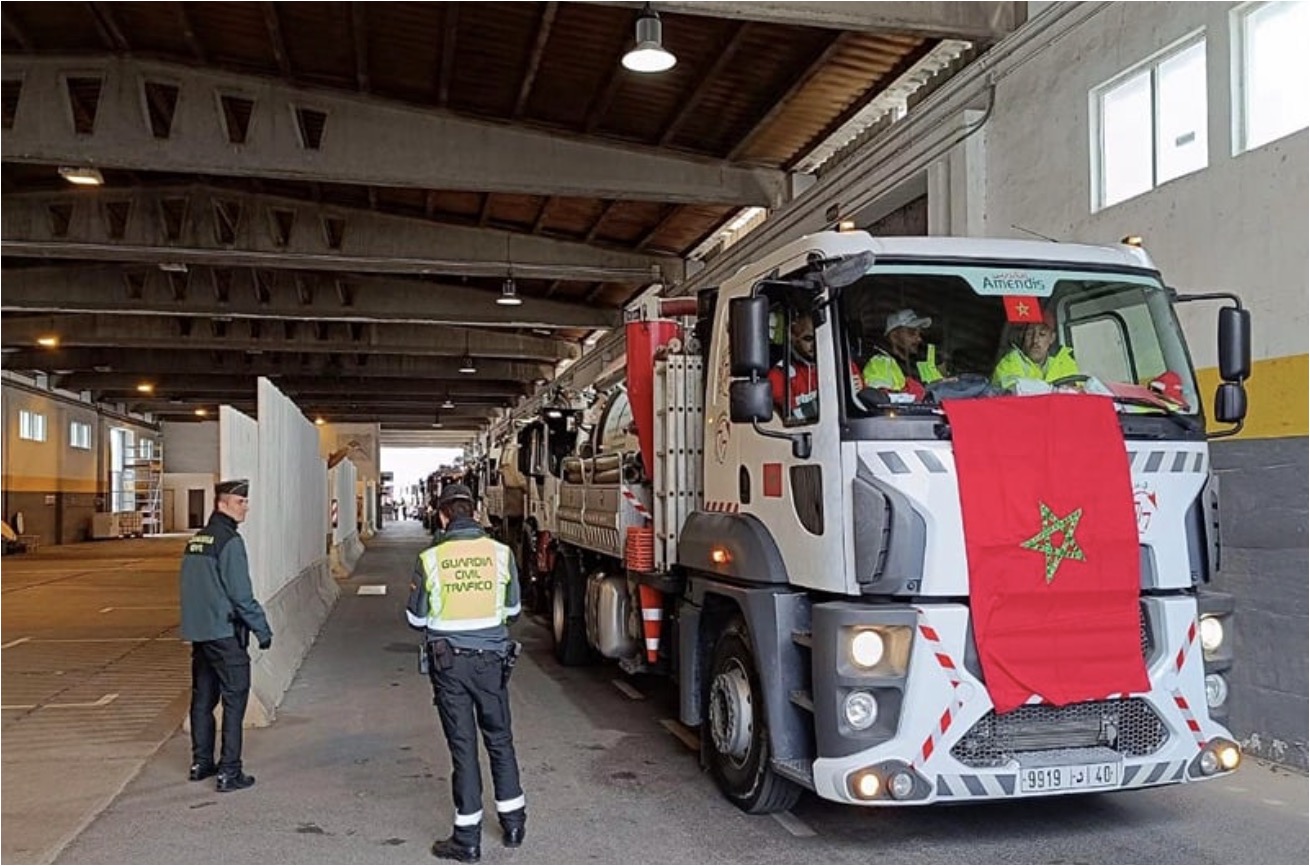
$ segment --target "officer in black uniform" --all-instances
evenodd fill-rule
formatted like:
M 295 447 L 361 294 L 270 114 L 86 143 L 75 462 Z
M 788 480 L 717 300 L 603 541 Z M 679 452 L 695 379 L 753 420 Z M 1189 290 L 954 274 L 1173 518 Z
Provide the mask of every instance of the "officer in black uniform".
M 249 480 L 223 481 L 215 487 L 216 508 L 207 525 L 189 540 L 180 571 L 181 639 L 192 642 L 192 686 L 190 718 L 193 759 L 188 778 L 196 782 L 217 774 L 216 791 L 227 792 L 250 787 L 256 779 L 242 772 L 242 728 L 250 687 L 250 659 L 247 650 L 250 632 L 256 633 L 259 649 L 268 650 L 273 638 L 264 610 L 253 596 L 245 544 L 237 529 L 248 513 Z M 223 707 L 222 743 L 220 761 L 214 764 L 215 734 L 214 710 L 220 699 Z
M 503 845 L 517 848 L 525 838 L 526 808 L 513 742 L 507 684 L 521 645 L 510 639 L 506 625 L 520 614 L 520 591 L 514 558 L 507 547 L 488 536 L 473 518 L 473 493 L 462 483 L 445 484 L 437 502 L 446 525 L 436 544 L 420 553 L 414 570 L 407 610 L 409 625 L 424 630 L 427 669 L 453 765 L 452 782 L 455 813 L 453 834 L 432 844 L 433 856 L 467 863 L 481 859 L 482 787 L 477 741 L 479 728 L 488 754 Z

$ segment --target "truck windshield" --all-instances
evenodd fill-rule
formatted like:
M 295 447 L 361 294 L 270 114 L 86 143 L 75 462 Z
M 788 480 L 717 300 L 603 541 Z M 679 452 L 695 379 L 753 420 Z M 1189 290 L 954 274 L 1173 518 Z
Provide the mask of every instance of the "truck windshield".
M 1029 395 L 1065 390 L 1113 396 L 1121 413 L 1185 418 L 1189 426 L 1199 426 L 1200 404 L 1187 350 L 1165 288 L 1147 274 L 952 266 L 880 265 L 841 292 L 836 302 L 839 349 L 862 374 L 848 386 L 848 418 L 937 414 L 940 401 L 1008 394 Z

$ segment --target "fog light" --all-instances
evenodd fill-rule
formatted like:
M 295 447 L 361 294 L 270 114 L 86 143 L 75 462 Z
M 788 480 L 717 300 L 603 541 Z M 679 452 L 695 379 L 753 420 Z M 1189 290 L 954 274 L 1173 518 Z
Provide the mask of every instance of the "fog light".
M 874 799 L 878 795 L 881 785 L 880 780 L 876 773 L 870 770 L 866 770 L 857 775 L 853 787 L 855 794 L 862 799 Z
M 889 781 L 889 792 L 894 799 L 902 800 L 911 796 L 914 789 L 914 777 L 908 772 L 903 770 L 894 774 Z
M 1220 764 L 1219 759 L 1214 752 L 1207 750 L 1200 755 L 1198 766 L 1203 775 L 1209 776 L 1218 771 Z
M 881 633 L 871 629 L 867 629 L 857 632 L 851 639 L 850 650 L 852 661 L 858 666 L 866 669 L 875 667 L 882 660 L 885 650 L 885 643 Z
M 1221 767 L 1225 770 L 1233 770 L 1240 764 L 1241 758 L 1241 753 L 1237 746 L 1230 744 L 1226 744 L 1219 747 L 1216 751 L 1216 756 Z
M 849 693 L 843 701 L 843 711 L 847 724 L 856 731 L 865 731 L 877 721 L 878 707 L 877 702 L 873 695 L 866 691 L 858 690 Z
M 1216 616 L 1204 616 L 1200 618 L 1199 630 L 1200 640 L 1203 650 L 1207 653 L 1212 653 L 1219 649 L 1223 643 L 1225 635 L 1223 624 Z
M 1212 673 L 1205 676 L 1204 681 L 1207 705 L 1212 709 L 1218 708 L 1226 702 L 1229 691 L 1226 681 L 1222 675 L 1217 673 Z

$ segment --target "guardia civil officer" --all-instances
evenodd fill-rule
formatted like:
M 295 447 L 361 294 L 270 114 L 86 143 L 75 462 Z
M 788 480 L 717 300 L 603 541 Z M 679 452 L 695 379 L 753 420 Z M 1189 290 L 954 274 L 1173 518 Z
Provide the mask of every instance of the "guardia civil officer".
M 524 839 L 526 819 L 525 800 L 513 743 L 507 683 L 520 646 L 510 639 L 506 625 L 520 614 L 520 590 L 515 562 L 508 548 L 488 536 L 473 518 L 474 500 L 468 486 L 456 482 L 442 488 L 437 505 L 446 525 L 436 544 L 420 553 L 413 574 L 407 610 L 409 625 L 424 630 L 428 672 L 453 767 L 452 784 L 455 813 L 451 837 L 437 840 L 430 849 L 435 857 L 468 863 L 480 861 L 483 808 L 477 737 L 479 728 L 488 754 L 503 845 L 517 848 Z
M 189 540 L 180 570 L 181 638 L 192 643 L 192 683 L 190 718 L 193 759 L 188 778 L 196 782 L 217 774 L 216 791 L 227 792 L 249 788 L 256 780 L 242 771 L 242 727 L 251 683 L 248 644 L 250 632 L 254 632 L 261 650 L 271 647 L 272 633 L 261 605 L 254 600 L 245 545 L 237 530 L 249 511 L 249 480 L 223 481 L 215 487 L 216 507 L 206 526 Z M 221 754 L 216 765 L 214 759 L 216 728 L 213 711 L 221 699 L 223 710 Z

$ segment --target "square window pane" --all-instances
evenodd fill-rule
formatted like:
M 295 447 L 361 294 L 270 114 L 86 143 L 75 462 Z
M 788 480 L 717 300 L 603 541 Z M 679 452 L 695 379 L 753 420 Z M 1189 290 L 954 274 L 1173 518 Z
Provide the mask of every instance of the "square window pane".
M 1206 50 L 1204 42 L 1200 42 L 1163 61 L 1157 68 L 1158 95 L 1157 154 L 1157 184 L 1206 167 L 1208 160 L 1206 73 Z
M 1102 149 L 1101 165 L 1102 205 L 1108 206 L 1152 189 L 1152 132 L 1151 77 L 1149 72 L 1143 72 L 1106 91 L 1101 97 L 1101 127 Z
M 1243 79 L 1242 83 L 1244 128 L 1243 149 L 1252 149 L 1310 125 L 1310 32 L 1310 6 L 1301 2 L 1276 2 L 1259 6 L 1244 17 L 1242 28 Z

